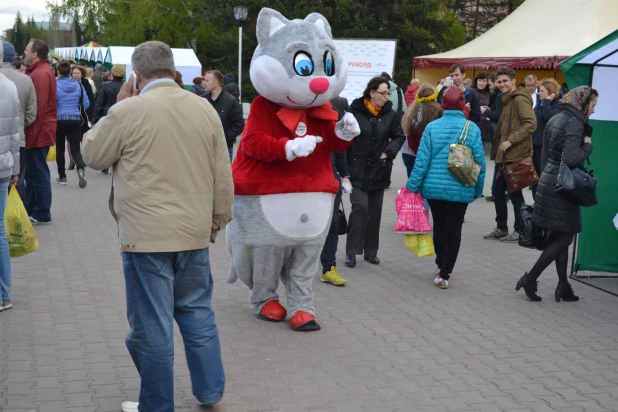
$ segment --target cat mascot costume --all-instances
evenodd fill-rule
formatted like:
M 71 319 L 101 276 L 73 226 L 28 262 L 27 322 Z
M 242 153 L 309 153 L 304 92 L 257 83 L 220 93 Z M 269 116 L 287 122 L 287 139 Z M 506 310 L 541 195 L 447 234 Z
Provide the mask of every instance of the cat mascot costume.
M 232 262 L 228 279 L 230 283 L 239 278 L 251 289 L 250 302 L 254 313 L 261 319 L 275 322 L 285 320 L 288 311 L 279 303 L 277 292 L 280 277 L 285 286 L 292 329 L 299 331 L 320 330 L 316 321 L 312 283 L 331 220 L 334 197 L 340 185 L 333 175 L 330 152 L 345 151 L 361 131 L 356 120 L 349 112 L 337 123 L 338 116 L 329 102 L 345 88 L 347 70 L 333 42 L 330 25 L 322 15 L 313 12 L 303 20 L 288 20 L 276 10 L 263 8 L 258 15 L 256 32 L 259 44 L 251 61 L 250 74 L 252 83 L 260 95 L 254 100 L 232 169 L 235 186 L 235 201 L 233 219 L 227 227 L 227 244 Z

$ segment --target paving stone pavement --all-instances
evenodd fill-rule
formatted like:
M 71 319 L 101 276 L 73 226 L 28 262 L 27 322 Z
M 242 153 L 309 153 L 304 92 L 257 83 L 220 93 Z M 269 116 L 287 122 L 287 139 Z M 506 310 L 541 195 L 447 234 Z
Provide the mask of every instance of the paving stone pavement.
M 222 343 L 227 386 L 223 401 L 215 407 L 200 407 L 192 395 L 190 379 L 179 332 L 175 332 L 176 353 L 175 372 L 176 411 L 219 411 L 223 412 L 274 411 L 353 412 L 372 411 L 472 411 L 539 412 L 618 411 L 618 300 L 613 296 L 575 282 L 573 286 L 582 299 L 577 303 L 555 303 L 552 294 L 558 279 L 552 266 L 540 279 L 539 292 L 544 301 L 532 304 L 513 289 L 517 279 L 532 265 L 539 253 L 511 244 L 482 240 L 482 235 L 494 227 L 493 205 L 482 199 L 471 205 L 466 216 L 461 253 L 448 291 L 433 286 L 435 267 L 432 257 L 416 258 L 404 245 L 401 236 L 391 232 L 395 221 L 394 196 L 405 181 L 405 171 L 398 157 L 391 190 L 386 192 L 381 234 L 380 266 L 372 266 L 361 260 L 355 269 L 341 269 L 349 284 L 343 289 L 315 282 L 317 317 L 323 328 L 319 333 L 299 333 L 291 331 L 287 322 L 276 324 L 260 321 L 250 314 L 247 288 L 240 282 L 230 285 L 225 282 L 229 263 L 223 235 L 211 249 L 212 268 L 216 286 L 213 301 Z M 0 314 L 0 408 L 1 412 L 119 411 L 121 402 L 138 396 L 139 379 L 123 341 L 128 330 L 123 279 L 116 226 L 106 207 L 111 178 L 88 170 L 88 188 L 79 190 L 75 174 L 69 175 L 69 186 L 53 185 L 53 225 L 37 228 L 40 245 L 36 253 L 13 261 L 13 309 Z M 338 258 L 343 262 L 345 240 L 342 236 Z

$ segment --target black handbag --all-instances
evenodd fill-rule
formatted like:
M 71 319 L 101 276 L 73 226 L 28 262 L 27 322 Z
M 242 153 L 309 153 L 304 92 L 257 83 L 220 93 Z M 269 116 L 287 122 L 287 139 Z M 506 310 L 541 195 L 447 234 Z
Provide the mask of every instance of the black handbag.
M 343 204 L 343 201 L 340 202 L 341 208 L 341 209 L 337 208 L 337 223 L 338 235 L 343 235 L 347 234 L 347 221 L 345 212 Z
M 588 207 L 597 205 L 596 190 L 597 180 L 593 173 L 593 169 L 579 168 L 570 169 L 564 160 L 564 152 L 562 158 L 559 170 L 555 192 L 564 198 L 580 206 Z M 589 159 L 587 164 L 591 165 Z
M 552 233 L 550 230 L 537 227 L 532 222 L 533 211 L 534 209 L 532 205 L 523 204 L 521 208 L 522 224 L 519 233 L 519 245 L 523 247 L 540 250 L 544 250 L 550 240 Z

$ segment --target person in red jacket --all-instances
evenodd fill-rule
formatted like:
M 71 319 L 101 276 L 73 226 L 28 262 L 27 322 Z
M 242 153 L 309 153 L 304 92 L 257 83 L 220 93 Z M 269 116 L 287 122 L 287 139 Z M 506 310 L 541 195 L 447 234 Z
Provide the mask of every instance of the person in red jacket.
M 52 197 L 50 177 L 50 171 L 46 161 L 49 150 L 55 143 L 57 106 L 56 99 L 56 81 L 52 70 L 47 60 L 49 51 L 48 45 L 40 40 L 34 39 L 29 42 L 25 50 L 25 61 L 29 65 L 27 73 L 32 78 L 37 97 L 37 115 L 35 121 L 25 129 L 26 147 L 25 155 L 26 169 L 26 194 L 25 205 L 33 224 L 51 224 L 51 210 Z
M 405 100 L 408 107 L 413 103 L 417 94 L 419 90 L 420 84 L 420 80 L 414 77 L 411 81 L 410 85 L 408 85 L 407 89 L 404 95 Z

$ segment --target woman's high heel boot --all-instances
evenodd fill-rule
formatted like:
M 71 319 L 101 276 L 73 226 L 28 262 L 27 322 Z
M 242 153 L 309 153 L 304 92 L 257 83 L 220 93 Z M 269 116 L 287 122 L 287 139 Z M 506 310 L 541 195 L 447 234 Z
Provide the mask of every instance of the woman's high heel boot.
M 536 295 L 537 289 L 537 282 L 533 279 L 528 276 L 528 272 L 525 275 L 521 277 L 516 286 L 517 291 L 523 287 L 526 295 L 530 301 L 541 301 L 542 299 L 540 296 Z
M 579 297 L 575 295 L 570 284 L 566 282 L 559 282 L 555 292 L 555 296 L 556 302 L 560 302 L 561 299 L 568 302 L 574 302 L 579 300 Z

